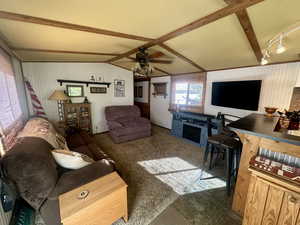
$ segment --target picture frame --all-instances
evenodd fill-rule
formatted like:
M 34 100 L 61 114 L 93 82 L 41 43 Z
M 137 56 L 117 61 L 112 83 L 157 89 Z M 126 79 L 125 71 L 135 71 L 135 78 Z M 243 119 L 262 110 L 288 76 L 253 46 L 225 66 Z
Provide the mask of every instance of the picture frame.
M 66 85 L 66 92 L 67 96 L 72 97 L 84 97 L 84 89 L 82 85 Z
M 125 80 L 123 80 L 115 79 L 114 82 L 114 97 L 125 97 Z
M 105 87 L 90 87 L 90 93 L 97 94 L 106 94 L 107 92 L 107 88 Z

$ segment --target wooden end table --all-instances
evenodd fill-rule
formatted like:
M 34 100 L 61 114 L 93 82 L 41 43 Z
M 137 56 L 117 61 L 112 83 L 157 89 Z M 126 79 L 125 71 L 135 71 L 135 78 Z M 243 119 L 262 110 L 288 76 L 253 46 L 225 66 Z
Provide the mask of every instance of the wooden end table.
M 128 222 L 127 195 L 127 185 L 116 172 L 114 172 L 107 175 L 64 194 L 60 195 L 59 198 L 61 221 L 64 225 L 110 225 L 117 220 L 123 217 L 124 221 Z

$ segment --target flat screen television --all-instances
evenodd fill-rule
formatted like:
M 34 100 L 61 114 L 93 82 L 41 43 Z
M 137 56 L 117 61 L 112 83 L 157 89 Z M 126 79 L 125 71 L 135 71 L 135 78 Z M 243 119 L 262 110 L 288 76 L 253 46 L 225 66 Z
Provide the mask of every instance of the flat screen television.
M 218 82 L 212 82 L 212 100 L 211 104 L 217 106 L 227 107 L 247 110 L 256 111 L 258 110 L 259 100 L 262 80 L 250 80 L 248 81 L 240 81 Z

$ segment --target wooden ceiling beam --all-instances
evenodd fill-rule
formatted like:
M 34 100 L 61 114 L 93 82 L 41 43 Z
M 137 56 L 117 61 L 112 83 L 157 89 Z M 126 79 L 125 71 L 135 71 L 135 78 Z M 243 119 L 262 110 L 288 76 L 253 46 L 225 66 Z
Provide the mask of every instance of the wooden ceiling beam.
M 170 73 L 164 70 L 157 68 L 159 67 L 154 67 L 154 69 L 167 75 L 170 75 Z
M 60 50 L 44 49 L 26 48 L 15 47 L 11 47 L 12 50 L 19 51 L 25 51 L 38 52 L 55 53 L 73 54 L 77 54 L 92 55 L 109 56 L 117 56 L 120 54 L 108 53 L 92 52 L 76 51 Z
M 252 24 L 247 11 L 246 9 L 241 9 L 243 10 L 238 11 L 235 13 L 239 21 L 248 40 L 255 55 L 258 62 L 260 62 L 263 56 L 262 53 L 259 43 Z M 224 0 L 228 5 L 235 4 L 239 2 L 241 2 L 241 0 Z
M 35 17 L 27 15 L 14 13 L 9 12 L 0 10 L 0 18 L 10 20 L 36 24 L 49 26 L 67 29 L 80 31 L 99 34 L 104 35 L 117 37 L 121 38 L 125 38 L 133 40 L 144 41 L 152 41 L 153 39 L 143 37 L 135 35 L 127 34 L 108 30 L 102 29 L 86 26 L 63 22 L 54 20 L 37 17 Z
M 191 64 L 192 65 L 202 71 L 206 71 L 205 69 L 197 64 L 193 61 L 186 57 L 181 54 L 168 46 L 165 44 L 160 44 L 160 48 L 161 47 L 173 54 L 184 61 Z
M 235 13 L 243 9 L 244 9 L 261 2 L 265 0 L 244 0 L 244 1 L 236 3 L 237 4 L 231 4 L 225 7 L 195 21 L 191 23 L 177 29 L 160 37 L 141 46 L 140 47 L 143 47 L 148 48 L 158 44 L 160 44 L 179 36 L 192 31 L 206 25 L 216 21 L 220 19 Z M 115 57 L 112 59 L 108 60 L 108 62 L 112 62 L 131 55 L 138 51 L 138 47 L 120 55 L 120 56 Z

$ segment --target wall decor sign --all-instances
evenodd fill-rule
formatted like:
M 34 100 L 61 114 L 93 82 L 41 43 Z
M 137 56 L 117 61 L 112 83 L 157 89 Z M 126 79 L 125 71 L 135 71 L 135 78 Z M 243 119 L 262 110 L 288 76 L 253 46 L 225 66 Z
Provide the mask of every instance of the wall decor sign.
M 114 96 L 117 97 L 125 97 L 125 80 L 121 80 L 115 79 L 114 82 Z
M 107 88 L 105 87 L 90 87 L 90 93 L 94 93 L 103 94 L 107 93 Z

